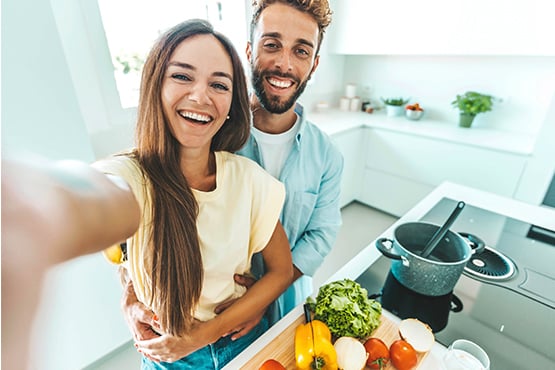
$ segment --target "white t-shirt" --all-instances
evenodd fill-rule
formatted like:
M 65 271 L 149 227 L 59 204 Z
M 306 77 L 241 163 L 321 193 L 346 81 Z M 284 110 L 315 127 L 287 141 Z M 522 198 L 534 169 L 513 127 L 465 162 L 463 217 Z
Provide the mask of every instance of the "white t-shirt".
M 275 178 L 279 178 L 285 162 L 292 148 L 295 137 L 299 129 L 300 125 L 298 116 L 294 125 L 286 132 L 278 134 L 269 134 L 259 130 L 255 127 L 253 127 L 252 132 L 259 146 L 265 169 Z
M 199 209 L 197 226 L 204 270 L 204 280 L 200 300 L 194 317 L 205 322 L 215 316 L 214 309 L 218 304 L 228 299 L 242 296 L 247 289 L 234 282 L 233 275 L 249 273 L 252 254 L 262 250 L 270 240 L 280 215 L 285 196 L 284 185 L 268 174 L 252 160 L 226 152 L 216 152 L 216 189 L 208 192 L 193 190 Z M 144 266 L 150 266 L 150 257 L 145 253 L 149 232 L 152 219 L 151 198 L 148 184 L 144 184 L 143 177 L 137 163 L 128 157 L 120 156 L 97 162 L 93 165 L 103 172 L 123 177 L 131 187 L 142 209 L 142 220 L 138 230 L 127 242 L 128 259 L 126 266 L 131 276 L 138 299 L 147 305 L 151 293 L 150 278 Z

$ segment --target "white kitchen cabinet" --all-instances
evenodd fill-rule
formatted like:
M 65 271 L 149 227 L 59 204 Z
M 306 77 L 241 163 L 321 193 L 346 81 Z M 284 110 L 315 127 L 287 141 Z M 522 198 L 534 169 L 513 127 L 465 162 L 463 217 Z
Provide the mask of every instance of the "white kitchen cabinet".
M 344 167 L 341 185 L 341 191 L 340 206 L 343 207 L 358 198 L 363 169 L 365 154 L 363 144 L 364 135 L 362 134 L 364 129 L 361 127 L 334 134 L 331 138 L 334 143 L 343 155 L 344 159 Z
M 331 52 L 340 54 L 419 55 L 526 55 L 549 56 L 555 55 L 555 44 L 552 40 L 555 30 L 555 24 L 552 20 L 551 0 L 455 0 L 451 1 L 437 0 L 422 0 L 417 2 L 405 0 L 376 1 L 372 0 L 337 0 L 332 3 L 334 12 L 334 18 L 329 34 Z
M 361 189 L 358 201 L 377 209 L 396 216 L 401 217 L 416 204 L 434 189 L 434 186 L 398 176 L 391 173 L 372 169 L 366 167 L 361 178 Z
M 529 156 L 464 144 L 379 129 L 367 128 L 365 134 L 366 153 L 363 183 L 360 192 L 359 200 L 369 205 L 400 217 L 413 206 L 430 191 L 444 181 L 449 181 L 509 197 L 513 197 Z

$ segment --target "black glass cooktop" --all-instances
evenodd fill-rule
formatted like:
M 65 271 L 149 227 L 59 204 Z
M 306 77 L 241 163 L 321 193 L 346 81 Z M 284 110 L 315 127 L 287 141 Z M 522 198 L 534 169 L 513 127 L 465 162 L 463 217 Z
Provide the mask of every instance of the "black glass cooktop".
M 453 292 L 463 303 L 463 311 L 450 313 L 447 326 L 436 334 L 436 339 L 446 346 L 456 339 L 464 338 L 477 342 L 487 351 L 492 363 L 491 370 L 521 369 L 555 369 L 555 352 L 551 349 L 555 332 L 555 250 L 553 243 L 555 232 L 467 204 L 450 229 L 451 231 L 472 233 L 486 242 L 486 252 L 506 258 L 513 264 L 514 270 L 509 278 L 492 279 L 487 277 L 478 277 L 467 271 L 461 276 Z M 372 294 L 380 293 L 390 268 L 390 260 L 382 256 L 356 280 Z M 449 216 L 459 200 L 444 198 L 420 220 L 442 225 Z M 489 260 L 474 262 L 478 265 L 489 264 Z

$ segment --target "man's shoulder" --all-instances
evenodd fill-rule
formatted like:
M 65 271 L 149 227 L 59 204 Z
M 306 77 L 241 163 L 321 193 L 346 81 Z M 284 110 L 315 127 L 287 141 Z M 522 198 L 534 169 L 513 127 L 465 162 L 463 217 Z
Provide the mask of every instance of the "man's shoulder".
M 302 135 L 302 142 L 308 142 L 308 145 L 314 147 L 322 149 L 330 150 L 336 152 L 339 156 L 339 149 L 338 149 L 329 135 L 315 124 L 305 119 L 304 125 L 305 125 Z

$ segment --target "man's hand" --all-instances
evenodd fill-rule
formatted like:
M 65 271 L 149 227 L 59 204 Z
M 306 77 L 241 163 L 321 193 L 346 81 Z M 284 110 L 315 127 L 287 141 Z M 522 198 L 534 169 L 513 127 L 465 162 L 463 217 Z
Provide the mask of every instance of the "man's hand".
M 256 279 L 250 276 L 245 275 L 235 274 L 234 279 L 236 283 L 245 287 L 248 289 L 254 284 L 256 283 Z M 218 305 L 214 310 L 216 314 L 219 314 L 232 305 L 237 299 L 238 298 L 236 298 L 224 302 Z
M 156 338 L 160 336 L 161 329 L 155 318 L 154 313 L 148 309 L 145 305 L 138 301 L 131 281 L 130 279 L 124 288 L 121 304 L 124 317 L 133 336 L 134 342 Z
M 189 334 L 178 337 L 167 334 L 164 334 L 153 339 L 142 340 L 135 343 L 135 346 L 139 352 L 151 360 L 157 362 L 175 362 L 210 343 L 206 341 L 203 330 L 207 329 L 205 324 L 196 319 L 189 331 Z

